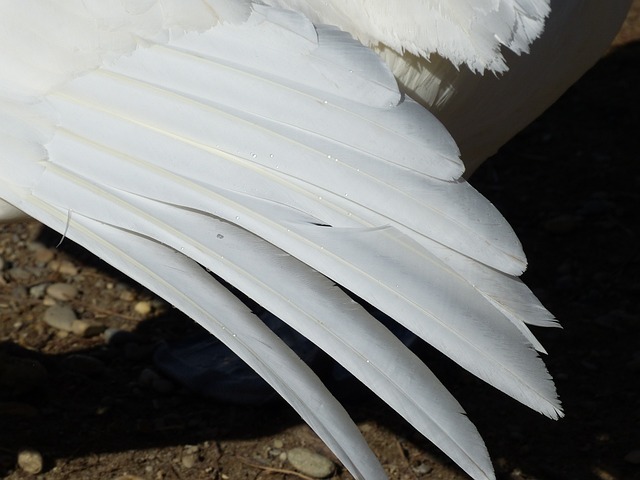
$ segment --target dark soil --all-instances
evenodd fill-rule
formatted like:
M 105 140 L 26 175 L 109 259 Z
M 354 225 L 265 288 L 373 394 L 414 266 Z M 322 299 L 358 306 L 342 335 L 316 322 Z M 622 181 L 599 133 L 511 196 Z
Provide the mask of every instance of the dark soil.
M 486 386 L 425 347 L 420 352 L 464 406 L 486 440 L 500 479 L 579 480 L 640 479 L 640 55 L 639 0 L 612 51 L 553 107 L 478 171 L 471 182 L 499 207 L 521 237 L 531 265 L 524 279 L 565 328 L 536 331 L 549 353 L 545 359 L 559 389 L 567 417 L 557 422 L 548 420 Z M 44 457 L 43 479 L 218 479 L 295 478 L 263 467 L 291 469 L 279 456 L 285 450 L 300 445 L 333 458 L 330 452 L 283 402 L 256 407 L 218 404 L 168 384 L 146 385 L 144 369 L 153 369 L 152 351 L 162 339 L 178 338 L 198 328 L 160 300 L 69 241 L 60 242 L 60 236 L 33 223 L 0 227 L 0 257 L 4 262 L 0 278 L 0 476 L 13 480 L 33 477 L 15 464 L 18 451 L 29 446 Z M 393 479 L 464 479 L 465 475 L 377 399 L 365 397 L 349 401 L 347 407 Z M 80 293 L 68 302 L 80 318 L 135 333 L 125 341 L 106 343 L 104 335 L 85 337 L 52 329 L 41 320 L 48 303 L 39 293 L 39 286 L 58 282 L 74 284 Z M 340 467 L 333 479 L 352 478 Z

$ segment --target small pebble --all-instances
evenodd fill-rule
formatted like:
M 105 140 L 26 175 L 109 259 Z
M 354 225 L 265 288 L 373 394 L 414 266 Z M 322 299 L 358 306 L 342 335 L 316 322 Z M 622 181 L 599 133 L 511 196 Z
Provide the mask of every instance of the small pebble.
M 77 276 L 79 272 L 78 268 L 70 262 L 66 261 L 62 261 L 58 270 L 59 274 L 60 273 L 67 276 Z
M 267 452 L 268 456 L 273 458 L 278 457 L 283 453 L 281 449 L 274 448 L 270 448 Z
M 127 290 L 126 290 L 121 293 L 119 298 L 124 301 L 131 302 L 135 300 L 135 296 L 134 292 Z M 113 288 L 113 287 L 114 286 L 110 287 Z
M 361 432 L 366 433 L 367 433 L 373 430 L 373 426 L 372 425 L 368 423 L 365 423 L 361 425 L 360 424 L 359 428 Z
M 78 293 L 78 289 L 74 286 L 70 284 L 64 283 L 55 283 L 47 287 L 46 291 L 47 295 L 48 295 L 56 300 L 63 301 L 67 301 L 71 300 L 76 297 Z
M 39 284 L 29 288 L 29 296 L 36 299 L 40 299 L 44 297 L 48 284 L 44 283 L 43 284 Z
M 51 270 L 62 274 L 68 276 L 76 276 L 78 273 L 78 269 L 70 261 L 66 261 L 52 260 L 48 265 Z
M 98 322 L 91 320 L 76 320 L 72 322 L 72 332 L 77 335 L 86 338 L 90 338 L 98 335 L 105 331 L 106 326 Z
M 63 359 L 62 363 L 63 367 L 74 372 L 86 375 L 91 375 L 103 373 L 105 366 L 103 362 L 91 356 L 80 354 L 73 354 Z
M 53 305 L 46 310 L 43 315 L 43 321 L 49 325 L 60 330 L 71 332 L 73 328 L 72 329 L 73 322 L 77 320 L 76 314 L 70 306 L 66 305 Z
M 333 473 L 335 466 L 333 462 L 327 458 L 319 454 L 313 452 L 305 448 L 298 447 L 288 450 L 287 454 L 287 458 L 289 462 L 295 469 L 304 474 L 314 478 L 324 478 L 329 476 Z
M 20 468 L 26 472 L 30 474 L 37 474 L 41 472 L 43 468 L 43 460 L 42 456 L 38 451 L 31 449 L 24 449 L 18 452 L 17 462 Z
M 416 473 L 421 475 L 425 475 L 431 472 L 433 469 L 431 466 L 424 463 L 421 463 L 411 468 Z
M 43 243 L 36 241 L 31 241 L 26 244 L 27 251 L 35 252 L 42 249 L 46 249 L 47 248 Z
M 53 306 L 58 304 L 58 302 L 54 299 L 48 296 L 45 296 L 42 301 L 42 303 L 43 305 L 48 307 Z
M 195 464 L 197 460 L 197 456 L 194 454 L 186 454 L 182 456 L 181 460 L 182 466 L 188 469 L 192 468 Z
M 48 249 L 44 248 L 40 248 L 35 250 L 34 258 L 36 262 L 43 265 L 48 263 L 53 260 L 54 256 L 54 252 Z
M 151 311 L 152 310 L 151 303 L 147 301 L 140 301 L 135 304 L 134 309 L 135 312 L 143 316 L 144 316 L 148 315 Z
M 15 268 L 11 268 L 8 272 L 9 277 L 13 280 L 19 282 L 23 281 L 27 281 L 31 276 L 31 274 L 28 270 L 18 267 L 13 267 Z

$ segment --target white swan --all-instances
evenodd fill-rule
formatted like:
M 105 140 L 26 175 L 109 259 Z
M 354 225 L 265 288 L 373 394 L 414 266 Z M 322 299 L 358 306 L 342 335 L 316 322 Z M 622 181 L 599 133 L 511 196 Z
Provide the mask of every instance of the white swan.
M 476 479 L 495 478 L 482 439 L 454 398 L 409 350 L 335 284 L 341 285 L 385 312 L 476 375 L 525 404 L 555 419 L 562 414 L 554 386 L 535 350 L 544 351 L 526 325 L 555 325 L 553 318 L 518 279 L 527 264 L 519 242 L 502 216 L 461 178 L 464 170 L 456 145 L 439 121 L 399 90 L 385 59 L 404 87 L 437 114 L 454 134 L 471 169 L 545 108 L 599 56 L 619 26 L 630 1 L 600 3 L 574 0 L 552 2 L 550 25 L 531 55 L 517 58 L 541 32 L 550 6 L 544 0 L 406 0 L 402 2 L 287 0 L 1 0 L 0 21 L 0 218 L 11 219 L 23 211 L 82 245 L 177 306 L 226 343 L 273 386 L 319 434 L 356 478 L 385 478 L 385 474 L 350 419 L 308 367 L 205 269 L 212 271 L 256 300 L 328 352 Z M 352 33 L 381 57 L 339 29 Z

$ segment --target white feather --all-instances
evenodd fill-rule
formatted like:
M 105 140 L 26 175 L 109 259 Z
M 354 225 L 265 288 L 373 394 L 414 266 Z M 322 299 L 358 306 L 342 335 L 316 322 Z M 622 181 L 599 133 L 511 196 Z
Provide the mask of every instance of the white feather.
M 80 211 L 73 209 L 70 218 L 81 224 L 86 215 L 100 219 L 101 223 L 115 223 L 119 229 L 135 232 L 179 250 L 183 254 L 211 269 L 275 313 L 334 357 L 458 463 L 473 476 L 481 476 L 490 469 L 480 437 L 455 400 L 426 368 L 403 344 L 331 282 L 301 262 L 238 227 L 199 212 L 172 206 L 115 190 L 107 192 L 64 171 L 53 168 L 45 174 L 43 181 L 50 189 L 38 192 L 46 204 L 67 203 L 66 196 L 59 192 L 70 192 Z M 281 394 L 295 406 L 296 402 L 287 391 Z M 66 226 L 71 238 L 74 227 L 72 223 Z M 175 294 L 162 293 L 172 302 Z M 148 263 L 158 262 L 158 257 L 150 257 Z M 163 218 L 171 218 L 171 225 L 164 223 Z M 111 208 L 104 212 L 105 200 Z M 236 328 L 229 322 L 226 328 L 230 330 Z M 329 418 L 324 421 L 330 425 L 334 419 Z
M 64 229 L 69 238 L 87 246 L 98 256 L 109 259 L 110 263 L 141 283 L 152 287 L 157 294 L 162 296 L 193 318 L 226 344 L 276 389 L 318 434 L 357 478 L 383 479 L 387 477 L 350 418 L 317 377 L 288 347 L 232 294 L 218 283 L 195 262 L 182 254 L 150 238 L 94 220 L 72 212 L 65 213 L 51 208 L 49 204 L 30 199 L 31 208 L 37 208 L 41 218 L 48 223 Z M 471 424 L 469 428 L 472 434 L 474 430 Z M 184 285 L 193 285 L 185 290 Z
M 288 204 L 298 208 L 295 212 L 273 202 L 283 200 L 271 198 L 266 203 L 245 187 L 239 192 L 233 192 L 225 182 L 231 175 L 221 176 L 212 159 L 208 158 L 209 171 L 198 170 L 198 183 L 186 179 L 174 165 L 164 165 L 167 152 L 175 150 L 159 137 L 147 138 L 145 132 L 130 126 L 123 131 L 123 111 L 132 116 L 144 111 L 144 118 L 130 117 L 128 121 L 153 131 L 169 132 L 173 135 L 181 129 L 181 115 L 174 115 L 181 108 L 188 108 L 180 98 L 173 102 L 171 93 L 163 103 L 154 96 L 136 107 L 149 85 L 136 83 L 137 92 L 126 95 L 119 88 L 119 84 L 103 83 L 88 75 L 64 89 L 61 101 L 57 97 L 52 100 L 67 127 L 100 143 L 96 147 L 77 145 L 72 136 L 58 135 L 48 147 L 54 162 L 97 183 L 103 183 L 160 201 L 168 195 L 172 202 L 186 207 L 210 212 L 260 234 L 267 240 L 297 256 L 393 316 L 403 317 L 407 308 L 419 307 L 405 325 L 486 380 L 538 409 L 554 412 L 536 401 L 536 395 L 523 393 L 530 381 L 516 373 L 513 383 L 504 380 L 510 375 L 493 375 L 503 365 L 517 365 L 521 358 L 526 358 L 526 351 L 485 364 L 472 355 L 464 357 L 470 345 L 481 344 L 481 333 L 472 325 L 454 337 L 452 341 L 461 336 L 466 345 L 457 347 L 442 340 L 447 337 L 451 321 L 440 320 L 443 314 L 470 320 L 465 312 L 474 293 L 464 279 L 459 279 L 461 286 L 449 285 L 441 278 L 452 274 L 426 252 L 407 245 L 384 231 L 355 229 L 355 237 L 337 228 L 335 211 L 329 219 L 315 208 L 309 218 L 300 214 L 311 201 L 308 197 L 304 204 L 297 205 L 289 198 Z M 58 193 L 72 191 L 69 186 L 58 186 L 53 178 L 45 177 L 37 191 L 39 195 L 51 191 L 46 199 L 51 202 L 62 201 L 75 211 L 82 211 L 92 202 Z M 475 225 L 474 219 L 467 212 L 478 215 L 478 205 L 464 201 L 464 191 L 455 183 L 443 183 L 439 188 L 459 201 L 452 205 L 454 214 L 461 215 L 457 222 L 464 225 Z M 144 154 L 147 160 L 128 158 L 128 151 L 111 152 L 106 149 L 127 148 L 130 134 L 135 134 L 139 145 L 153 145 L 165 153 Z M 323 183 L 322 172 L 306 169 L 313 177 L 306 176 L 305 169 L 283 163 L 278 171 L 295 177 L 310 185 Z M 338 173 L 326 169 L 332 175 L 324 184 L 326 189 L 340 187 L 342 172 L 335 167 L 335 161 L 322 154 L 315 160 L 316 165 L 326 163 Z M 260 156 L 246 152 L 233 155 L 235 163 L 246 163 L 255 170 L 261 171 Z M 205 134 L 200 134 L 194 142 L 207 148 L 209 156 L 216 151 L 235 151 L 235 145 L 215 146 L 206 144 Z M 204 109 L 204 115 L 198 123 L 209 129 L 217 123 L 218 109 Z M 420 290 L 398 296 L 403 290 L 392 276 L 396 272 L 404 272 L 403 284 L 421 286 Z M 492 218 L 481 223 L 490 224 L 494 233 L 506 222 L 493 213 Z M 385 205 L 369 195 L 362 203 L 384 212 Z M 394 171 L 391 165 L 384 165 L 388 177 L 402 180 L 403 170 Z M 483 311 L 484 301 L 474 309 L 478 318 L 491 317 L 493 310 Z M 499 345 L 490 345 L 478 348 L 484 356 L 500 351 Z M 376 262 L 366 261 L 359 265 L 353 262 L 365 250 Z M 434 329 L 424 322 L 425 311 L 439 320 Z M 332 224 L 332 229 L 317 227 L 305 231 L 299 224 Z M 263 86 L 260 98 L 280 100 Z M 257 134 L 251 136 L 258 152 L 271 151 L 255 141 Z M 427 211 L 438 204 L 436 196 L 422 207 Z M 281 181 L 275 191 L 286 195 L 287 184 Z M 90 100 L 92 109 L 108 110 L 107 115 L 92 111 L 86 113 Z M 358 195 L 352 194 L 345 208 L 358 201 Z M 357 185 L 359 178 L 351 176 L 347 185 Z M 448 300 L 454 292 L 466 301 Z M 122 106 L 118 105 L 120 98 L 135 99 Z M 189 110 L 185 117 L 196 118 L 200 113 Z M 379 290 L 381 285 L 393 295 L 385 297 Z M 236 177 L 247 181 L 250 176 L 240 171 Z M 511 335 L 513 349 L 519 343 L 518 336 Z M 466 305 L 456 316 L 453 305 Z M 104 96 L 104 92 L 109 92 L 109 98 L 100 102 L 95 97 Z M 93 87 L 89 92 L 83 92 L 82 86 L 86 83 Z M 286 139 L 300 141 L 301 135 L 290 135 Z M 267 183 L 258 177 L 250 186 Z M 265 172 L 268 177 L 274 168 L 268 164 Z M 425 256 L 426 261 L 421 263 L 416 260 L 417 255 Z M 547 400 L 553 402 L 552 390 L 546 394 Z M 453 228 L 435 228 L 435 234 Z M 376 225 L 386 225 L 389 215 Z M 347 127 L 342 121 L 335 126 L 339 129 Z M 138 179 L 144 175 L 147 181 L 141 185 Z M 79 91 L 84 93 L 84 101 L 78 100 Z M 432 272 L 430 282 L 426 282 L 427 272 Z M 277 155 L 287 158 L 296 159 L 295 155 Z M 297 95 L 292 89 L 287 89 L 288 95 Z M 400 147 L 402 138 L 392 144 Z M 382 187 L 368 189 L 379 193 Z M 415 223 L 433 224 L 434 220 Z M 386 178 L 380 174 L 368 178 Z M 489 341 L 494 338 L 492 333 L 486 336 Z M 353 218 L 347 217 L 349 224 L 353 225 Z M 321 145 L 315 150 L 327 151 Z M 469 238 L 466 232 L 458 238 Z M 444 307 L 433 309 L 444 301 Z M 383 200 L 388 203 L 392 199 L 388 196 Z M 376 279 L 372 288 L 369 279 Z M 261 102 L 256 97 L 251 104 Z M 416 209 L 414 215 L 420 215 L 420 209 Z M 540 390 L 542 386 L 538 385 L 532 391 Z M 370 164 L 377 158 L 368 158 Z M 404 205 L 410 205 L 405 196 Z M 440 209 L 452 210 L 446 205 Z M 425 295 L 421 289 L 428 286 Z M 69 100 L 70 92 L 76 95 Z M 368 167 L 363 161 L 362 170 Z M 320 202 L 326 205 L 328 198 Z
M 374 53 L 335 27 L 344 29 L 382 53 L 407 87 L 409 78 L 429 105 L 455 105 L 456 94 L 463 106 L 465 69 L 458 78 L 442 65 L 443 80 L 454 78 L 451 89 L 418 69 L 429 55 L 447 57 L 453 66 L 481 71 L 506 69 L 501 45 L 517 54 L 527 51 L 549 11 L 545 0 L 405 0 L 401 9 L 378 1 L 271 0 L 261 4 L 245 0 L 24 0 L 24 11 L 9 0 L 0 0 L 0 79 L 0 218 L 14 216 L 16 207 L 73 239 L 176 305 L 225 342 L 292 404 L 357 478 L 384 478 L 383 472 L 345 412 L 303 362 L 202 267 L 212 271 L 272 311 L 335 358 L 475 478 L 495 478 L 481 438 L 456 401 L 424 365 L 386 329 L 334 284 L 338 283 L 382 310 L 476 375 L 529 406 L 555 419 L 562 413 L 552 382 L 535 350 L 545 351 L 526 325 L 555 326 L 553 318 L 517 278 L 527 263 L 515 234 L 495 208 L 460 178 L 464 170 L 454 141 L 436 119 L 400 92 L 392 73 Z

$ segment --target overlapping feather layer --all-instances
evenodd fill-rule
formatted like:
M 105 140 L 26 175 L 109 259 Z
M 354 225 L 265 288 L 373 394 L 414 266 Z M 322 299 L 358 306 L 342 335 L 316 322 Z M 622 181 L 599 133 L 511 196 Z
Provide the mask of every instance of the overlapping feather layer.
M 204 269 L 209 269 L 254 299 L 328 352 L 475 478 L 492 478 L 492 469 L 482 440 L 456 400 L 402 343 L 335 284 L 340 285 L 371 303 L 473 373 L 522 402 L 553 418 L 561 414 L 553 384 L 535 350 L 543 350 L 525 324 L 554 325 L 553 319 L 517 277 L 526 265 L 517 237 L 495 208 L 460 178 L 463 171 L 453 140 L 430 114 L 400 93 L 391 74 L 372 52 L 335 28 L 313 25 L 299 13 L 258 5 L 244 22 L 223 23 L 203 32 L 179 32 L 162 25 L 142 39 L 137 33 L 127 56 L 91 56 L 91 60 L 49 80 L 51 89 L 11 82 L 3 93 L 0 134 L 0 197 L 84 246 L 180 308 L 224 341 L 297 409 L 357 478 L 384 478 L 384 474 L 344 411 L 306 365 Z M 37 64 L 39 54 L 26 51 L 26 64 Z

